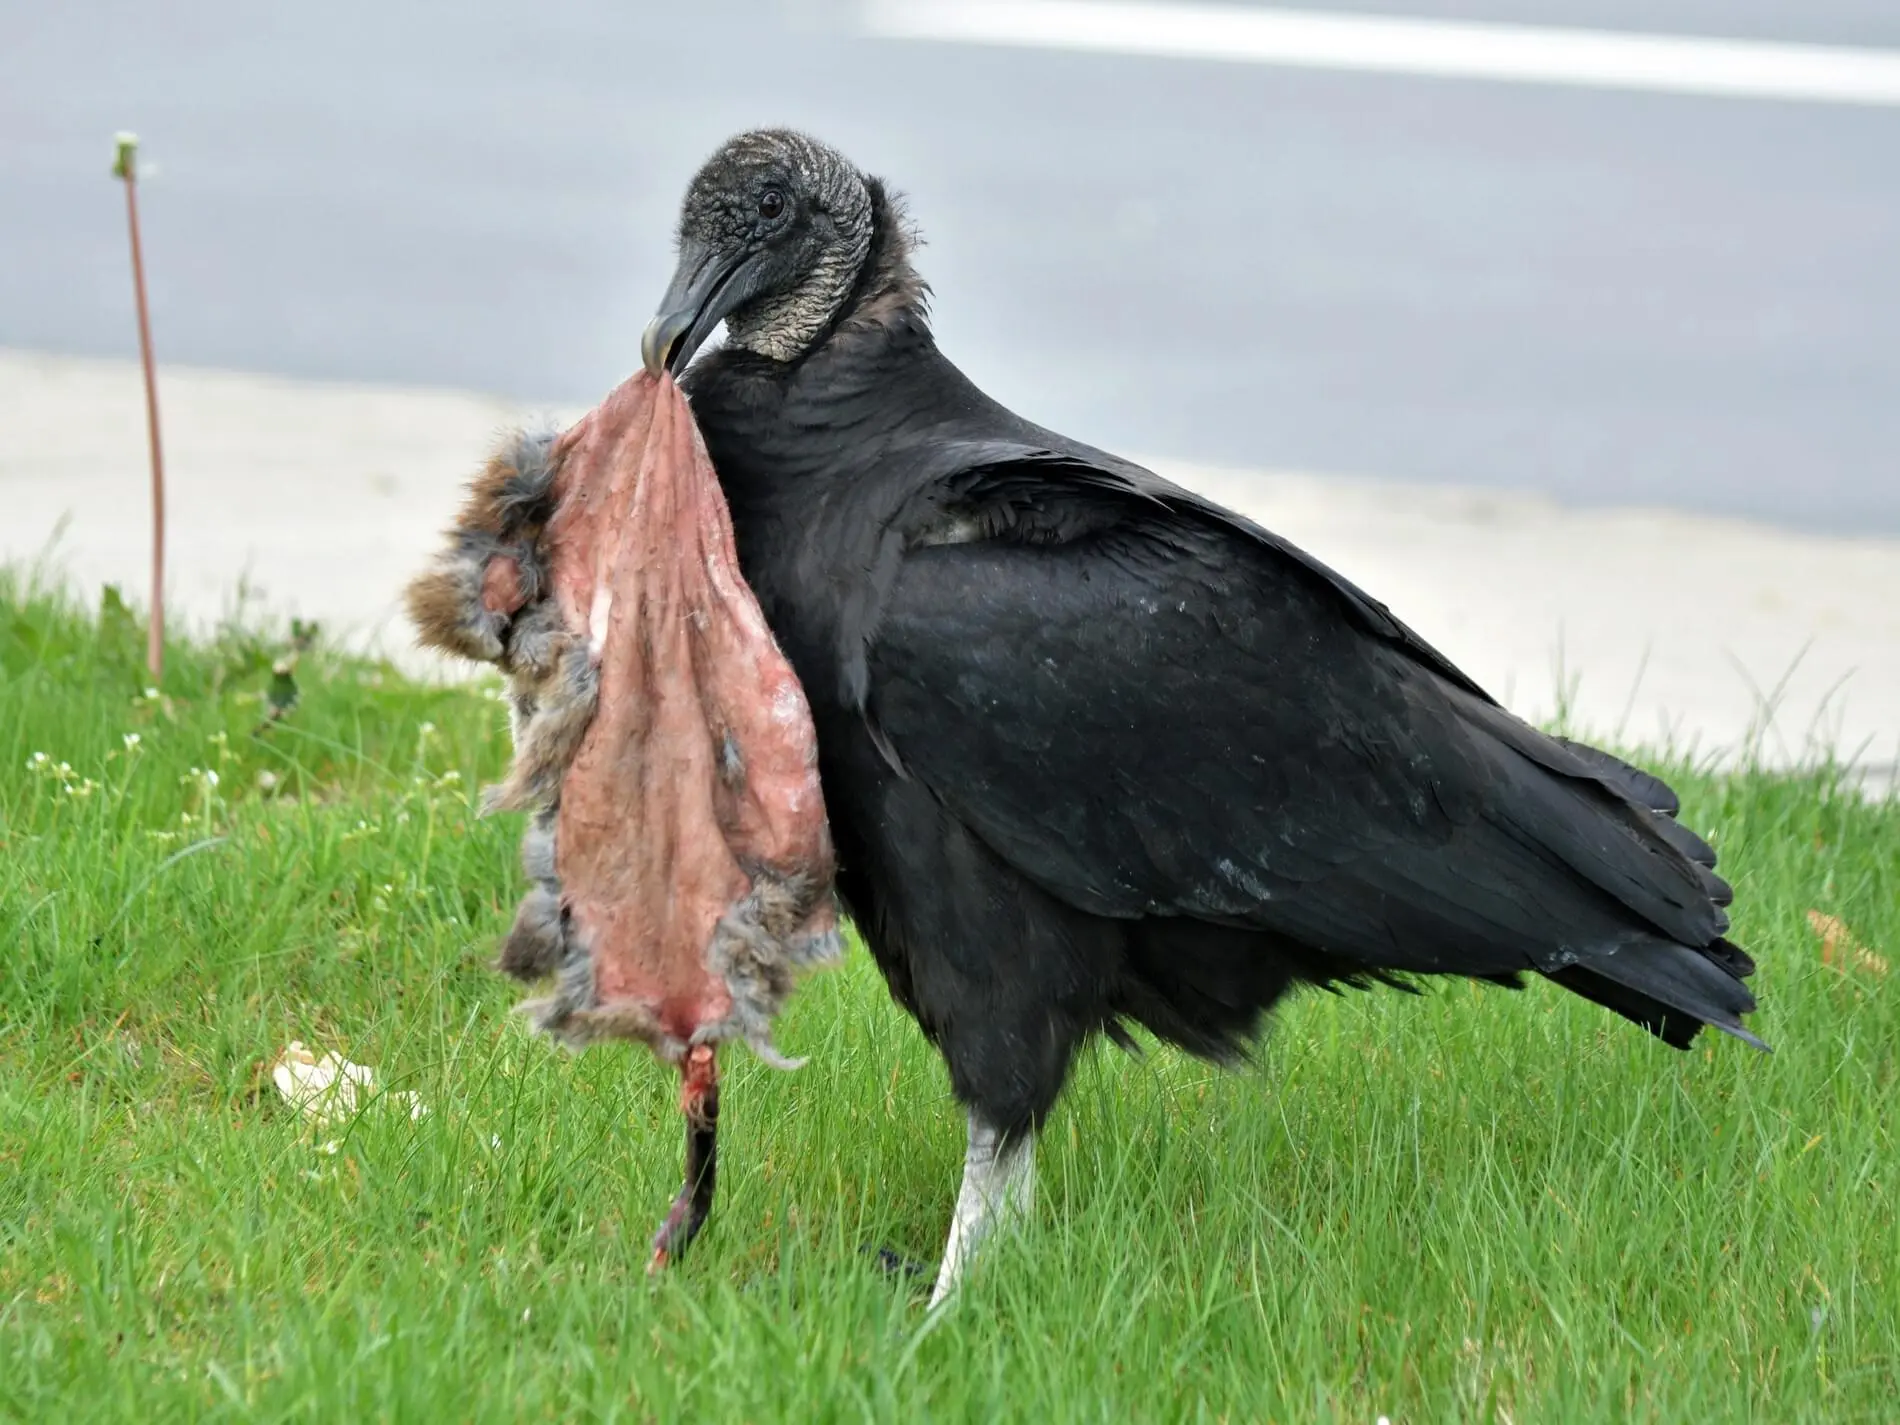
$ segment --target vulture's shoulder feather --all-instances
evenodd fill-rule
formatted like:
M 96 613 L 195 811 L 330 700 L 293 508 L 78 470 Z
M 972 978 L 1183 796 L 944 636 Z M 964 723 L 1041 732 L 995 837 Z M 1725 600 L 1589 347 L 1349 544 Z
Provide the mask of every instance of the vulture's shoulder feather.
M 942 458 L 962 465 L 962 473 L 948 483 L 966 489 L 969 502 L 999 512 L 1021 511 L 1030 530 L 1038 519 L 1073 517 L 1085 507 L 1114 522 L 1166 529 L 1226 532 L 1233 548 L 1250 548 L 1259 563 L 1277 565 L 1286 576 L 1306 580 L 1331 593 L 1340 612 L 1365 632 L 1404 651 L 1410 658 L 1487 702 L 1489 696 L 1437 650 L 1394 615 L 1389 608 L 1311 554 L 1255 522 L 1182 487 L 1134 463 L 1054 436 L 1047 447 L 1005 441 L 973 443 L 973 448 L 945 448 Z

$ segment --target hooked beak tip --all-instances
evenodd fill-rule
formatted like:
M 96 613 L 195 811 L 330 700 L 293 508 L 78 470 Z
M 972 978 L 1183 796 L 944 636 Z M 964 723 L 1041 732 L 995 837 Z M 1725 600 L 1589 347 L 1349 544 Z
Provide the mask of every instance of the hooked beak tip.
M 656 379 L 665 373 L 671 349 L 679 337 L 678 330 L 668 331 L 669 324 L 665 316 L 661 315 L 653 318 L 644 330 L 641 342 L 641 354 L 644 367 L 648 374 Z
M 654 317 L 646 327 L 641 340 L 642 364 L 654 379 L 669 372 L 677 378 L 715 326 L 727 315 L 743 285 L 734 286 L 733 278 L 744 266 L 689 245 L 682 252 L 680 263 Z

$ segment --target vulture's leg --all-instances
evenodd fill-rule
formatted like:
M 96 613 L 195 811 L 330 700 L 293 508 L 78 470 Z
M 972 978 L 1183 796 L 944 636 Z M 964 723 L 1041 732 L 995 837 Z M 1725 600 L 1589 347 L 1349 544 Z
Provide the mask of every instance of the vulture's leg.
M 716 1134 L 718 1107 L 717 1065 L 713 1046 L 702 1044 L 690 1048 L 682 1065 L 681 1107 L 686 1123 L 685 1182 L 653 1239 L 653 1253 L 648 1270 L 654 1273 L 682 1255 L 704 1225 L 710 1212 L 716 1184 Z
M 1026 1219 L 1034 1194 L 1034 1140 L 1027 1132 L 1009 1141 L 972 1110 L 968 1120 L 968 1141 L 962 1183 L 930 1304 L 935 1307 L 954 1291 L 982 1243 L 1002 1219 Z

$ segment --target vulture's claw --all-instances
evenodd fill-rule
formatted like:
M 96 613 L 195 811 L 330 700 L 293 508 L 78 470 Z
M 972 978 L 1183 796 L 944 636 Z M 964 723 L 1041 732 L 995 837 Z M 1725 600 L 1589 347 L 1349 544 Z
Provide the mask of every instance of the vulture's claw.
M 681 1107 L 686 1123 L 685 1181 L 653 1239 L 653 1253 L 647 1271 L 657 1272 L 684 1253 L 708 1219 L 716 1187 L 716 1137 L 718 1106 L 717 1062 L 712 1045 L 700 1044 L 689 1049 L 682 1067 Z

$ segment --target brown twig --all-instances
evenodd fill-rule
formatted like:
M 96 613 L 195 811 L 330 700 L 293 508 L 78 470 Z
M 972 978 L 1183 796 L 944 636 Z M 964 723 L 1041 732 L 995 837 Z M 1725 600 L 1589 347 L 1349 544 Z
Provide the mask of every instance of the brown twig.
M 163 677 L 163 610 L 165 510 L 163 468 L 155 370 L 143 269 L 136 195 L 137 165 L 137 135 L 122 132 L 116 136 L 117 155 L 112 174 L 125 184 L 137 316 L 145 387 L 152 480 L 153 527 L 152 554 L 152 586 L 148 635 L 148 668 L 155 682 Z

